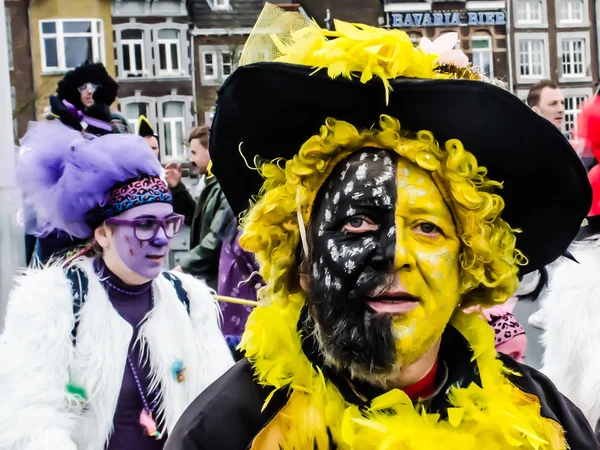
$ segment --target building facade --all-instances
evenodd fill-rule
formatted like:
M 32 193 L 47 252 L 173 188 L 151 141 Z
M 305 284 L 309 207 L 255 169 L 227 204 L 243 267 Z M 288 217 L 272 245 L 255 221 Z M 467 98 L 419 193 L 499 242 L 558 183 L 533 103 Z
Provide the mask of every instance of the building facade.
M 30 49 L 29 24 L 29 0 L 5 0 L 5 9 L 8 53 L 9 61 L 14 136 L 16 141 L 25 134 L 29 122 L 35 119 L 35 107 L 36 97 L 33 85 L 32 58 Z
M 195 61 L 195 94 L 199 123 L 210 123 L 214 114 L 218 88 L 237 67 L 245 43 L 265 4 L 265 0 L 188 0 L 187 4 L 190 20 L 193 26 L 190 31 L 193 50 L 193 61 Z M 271 3 L 276 3 L 288 10 L 296 10 L 301 7 L 297 2 L 271 0 Z
M 571 131 L 582 101 L 592 95 L 594 90 L 594 82 L 598 80 L 598 44 L 596 2 L 592 0 L 513 0 L 511 7 L 510 22 L 513 60 L 512 61 L 512 89 L 520 98 L 525 99 L 531 86 L 541 80 L 549 79 L 557 83 L 565 96 L 565 131 Z
M 384 4 L 385 20 L 385 26 L 405 30 L 416 44 L 421 37 L 425 36 L 432 40 L 445 33 L 454 31 L 458 33 L 459 39 L 458 45 L 469 58 L 473 65 L 479 67 L 487 77 L 508 81 L 508 72 L 507 15 L 507 3 L 503 0 L 435 1 L 403 1 L 385 0 Z
M 55 92 L 57 84 L 67 71 L 87 61 L 102 62 L 113 77 L 115 73 L 112 32 L 111 5 L 110 0 L 89 0 L 83 1 L 61 0 L 30 0 L 29 11 L 29 25 L 32 61 L 33 87 L 36 98 L 35 105 L 37 118 L 41 119 L 49 101 L 48 97 Z
M 168 0 L 138 1 L 112 0 L 112 24 L 116 78 L 120 85 L 118 102 L 120 110 L 131 126 L 137 129 L 139 116 L 144 115 L 149 119 L 158 135 L 162 162 L 167 163 L 172 161 L 183 162 L 189 158 L 186 142 L 187 138 L 196 121 L 192 77 L 193 72 L 188 34 L 188 19 L 185 0 Z
M 383 4 L 382 0 L 300 0 L 300 3 L 307 16 L 315 20 L 322 26 L 332 29 L 334 28 L 333 20 L 336 19 L 354 23 L 362 23 L 373 26 L 380 26 L 384 24 Z

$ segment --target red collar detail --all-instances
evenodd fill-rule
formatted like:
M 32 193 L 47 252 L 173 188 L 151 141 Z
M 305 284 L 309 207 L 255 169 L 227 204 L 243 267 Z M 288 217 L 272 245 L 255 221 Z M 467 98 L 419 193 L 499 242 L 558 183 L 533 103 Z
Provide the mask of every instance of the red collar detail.
M 436 386 L 435 383 L 437 373 L 438 365 L 438 359 L 436 361 L 431 369 L 428 374 L 416 383 L 410 386 L 406 387 L 402 389 L 408 396 L 412 400 L 425 399 L 432 395 L 435 391 Z

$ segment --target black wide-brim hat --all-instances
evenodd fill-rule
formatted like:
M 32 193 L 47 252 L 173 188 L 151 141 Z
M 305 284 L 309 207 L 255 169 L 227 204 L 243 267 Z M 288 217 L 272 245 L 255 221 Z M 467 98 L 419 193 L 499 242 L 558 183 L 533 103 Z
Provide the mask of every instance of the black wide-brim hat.
M 79 109 L 83 109 L 80 98 L 79 87 L 86 83 L 92 83 L 100 86 L 94 93 L 93 98 L 96 103 L 109 106 L 114 102 L 117 96 L 119 87 L 118 83 L 109 75 L 104 65 L 100 63 L 91 63 L 87 62 L 72 70 L 68 71 L 63 78 L 58 83 L 57 94 L 61 100 L 67 100 Z
M 478 164 L 487 167 L 489 178 L 503 183 L 503 188 L 497 192 L 507 203 L 501 217 L 511 226 L 522 230 L 517 236 L 517 247 L 529 259 L 529 264 L 521 269 L 522 275 L 549 264 L 563 254 L 578 232 L 591 204 L 591 190 L 584 167 L 568 141 L 554 125 L 534 112 L 515 96 L 501 88 L 486 82 L 458 79 L 431 79 L 397 78 L 389 81 L 393 89 L 386 106 L 384 87 L 380 80 L 374 79 L 365 84 L 340 77 L 333 80 L 327 76 L 327 71 L 299 65 L 263 62 L 244 66 L 237 69 L 220 88 L 209 148 L 215 174 L 232 209 L 238 215 L 248 208 L 250 199 L 260 191 L 263 180 L 256 170 L 250 170 L 245 161 L 252 163 L 255 156 L 268 161 L 278 158 L 290 159 L 297 153 L 304 142 L 317 133 L 328 117 L 346 121 L 358 128 L 369 128 L 378 123 L 381 114 L 387 114 L 399 120 L 403 129 L 413 131 L 430 130 L 440 143 L 456 137 L 477 158 Z

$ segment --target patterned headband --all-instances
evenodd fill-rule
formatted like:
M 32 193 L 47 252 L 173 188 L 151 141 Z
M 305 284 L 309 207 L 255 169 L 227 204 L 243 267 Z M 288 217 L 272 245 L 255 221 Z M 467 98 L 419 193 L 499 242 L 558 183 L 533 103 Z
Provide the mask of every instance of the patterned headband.
M 109 199 L 105 206 L 95 211 L 91 216 L 90 225 L 94 228 L 108 218 L 117 216 L 130 209 L 147 204 L 158 203 L 167 203 L 172 204 L 173 200 L 172 195 L 166 183 L 158 177 L 151 176 L 149 177 L 135 178 L 127 181 L 114 187 L 111 191 Z

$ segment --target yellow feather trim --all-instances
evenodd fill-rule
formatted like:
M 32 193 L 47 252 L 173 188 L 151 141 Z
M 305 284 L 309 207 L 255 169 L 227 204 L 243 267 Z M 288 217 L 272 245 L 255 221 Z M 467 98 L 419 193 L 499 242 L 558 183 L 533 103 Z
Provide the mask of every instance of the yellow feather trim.
M 390 80 L 400 77 L 433 79 L 438 78 L 464 78 L 478 80 L 482 79 L 481 73 L 469 65 L 463 68 L 440 64 L 439 59 L 440 55 L 436 53 L 429 53 L 415 46 L 406 32 L 396 29 L 384 29 L 356 23 L 354 24 L 334 19 L 335 30 L 321 29 L 316 23 L 307 21 L 300 13 L 286 11 L 267 2 L 243 50 L 240 65 L 267 61 L 287 63 L 309 66 L 317 70 L 326 69 L 329 77 L 333 79 L 341 76 L 350 79 L 359 79 L 361 83 L 366 83 L 374 77 L 379 78 L 385 87 L 386 104 L 389 100 L 389 93 L 392 89 Z
M 414 405 L 405 393 L 399 390 L 392 390 L 374 399 L 369 410 L 362 413 L 357 406 L 347 403 L 336 387 L 311 365 L 301 348 L 301 337 L 295 330 L 304 300 L 303 293 L 298 292 L 290 295 L 289 300 L 284 306 L 278 303 L 258 306 L 250 315 L 242 342 L 242 346 L 253 366 L 259 383 L 279 389 L 292 388 L 292 393 L 283 413 L 277 416 L 283 441 L 279 443 L 282 449 L 329 449 L 329 431 L 338 449 L 381 450 L 393 449 L 420 450 L 446 449 L 459 450 L 498 450 L 503 449 L 562 450 L 567 448 L 563 430 L 559 424 L 541 416 L 539 400 L 534 396 L 522 392 L 505 377 L 510 373 L 496 356 L 493 330 L 479 315 L 456 312 L 451 322 L 475 349 L 483 388 L 473 384 L 465 388 L 452 387 L 448 393 L 451 406 L 448 411 L 448 420 L 440 420 L 439 415 L 429 413 L 420 405 Z

